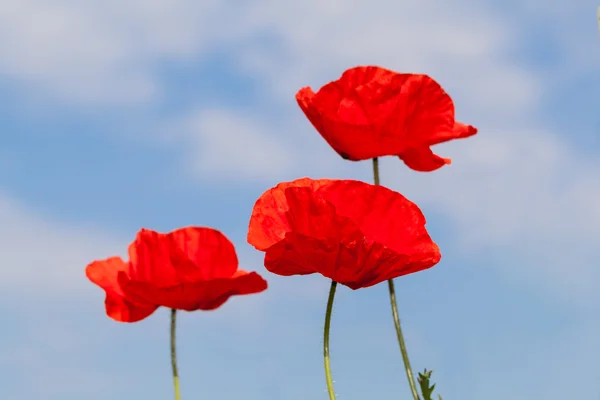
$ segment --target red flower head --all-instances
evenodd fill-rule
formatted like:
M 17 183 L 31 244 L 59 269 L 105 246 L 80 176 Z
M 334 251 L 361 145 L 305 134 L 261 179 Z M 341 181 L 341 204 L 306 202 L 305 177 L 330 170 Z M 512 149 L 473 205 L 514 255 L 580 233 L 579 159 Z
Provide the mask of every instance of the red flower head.
M 476 128 L 455 121 L 455 113 L 453 101 L 437 82 L 428 76 L 419 74 L 403 74 L 373 66 L 351 68 L 344 72 L 341 78 L 324 86 L 315 94 L 310 87 L 303 88 L 295 95 L 298 103 L 308 119 L 333 149 L 345 159 L 355 161 L 390 155 L 398 156 L 411 169 L 419 171 L 433 171 L 452 161 L 438 156 L 431 151 L 430 146 L 455 139 L 468 137 L 478 133 Z
M 265 252 L 265 267 L 273 273 L 286 276 L 318 273 L 353 289 L 368 287 L 389 279 L 430 268 L 439 262 L 441 256 L 438 246 L 432 241 L 425 228 L 425 218 L 417 206 L 398 193 L 384 187 L 351 180 L 315 180 L 304 178 L 291 182 L 282 183 L 267 191 L 257 200 L 252 213 L 247 240 L 257 249 Z
M 160 306 L 189 311 L 200 310 L 212 310 L 221 306 L 230 296 L 257 293 L 267 289 L 267 283 L 261 276 L 254 272 L 249 273 L 238 269 L 238 260 L 232 243 L 220 232 L 211 228 L 187 227 L 165 234 L 145 229 L 139 231 L 134 242 L 130 245 L 128 250 L 130 261 L 125 263 L 119 256 L 93 262 L 86 267 L 86 277 L 106 291 L 105 307 L 108 316 L 120 322 L 136 322 L 149 316 Z

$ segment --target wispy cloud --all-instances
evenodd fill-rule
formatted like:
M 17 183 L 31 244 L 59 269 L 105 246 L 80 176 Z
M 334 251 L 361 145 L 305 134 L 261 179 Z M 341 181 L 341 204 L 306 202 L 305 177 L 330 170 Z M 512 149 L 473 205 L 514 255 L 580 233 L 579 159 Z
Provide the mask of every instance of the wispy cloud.
M 184 123 L 183 130 L 186 134 L 185 141 L 189 150 L 188 157 L 189 166 L 193 172 L 211 180 L 227 179 L 240 180 L 275 180 L 289 172 L 290 168 L 297 163 L 295 151 L 282 137 L 275 134 L 269 134 L 269 129 L 265 128 L 265 124 L 257 121 L 251 117 L 224 110 L 215 109 L 194 111 Z
M 58 299 L 70 298 L 88 292 L 87 281 L 83 273 L 83 268 L 94 259 L 126 253 L 126 248 L 120 240 L 119 234 L 110 234 L 95 227 L 82 227 L 75 224 L 49 218 L 6 195 L 0 193 L 0 262 L 3 271 L 0 287 L 4 293 L 26 298 L 35 303 L 49 296 Z

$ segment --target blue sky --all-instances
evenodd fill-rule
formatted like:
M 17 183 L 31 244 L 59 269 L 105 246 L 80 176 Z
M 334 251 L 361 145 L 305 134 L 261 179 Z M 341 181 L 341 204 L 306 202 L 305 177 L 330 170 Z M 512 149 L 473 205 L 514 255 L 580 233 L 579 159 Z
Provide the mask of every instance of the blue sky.
M 411 172 L 397 159 L 382 160 L 382 182 L 419 204 L 427 217 L 429 232 L 442 249 L 443 259 L 436 268 L 396 280 L 400 310 L 414 369 L 433 369 L 437 387 L 445 399 L 476 400 L 600 398 L 600 271 L 596 255 L 600 244 L 600 79 L 600 42 L 594 1 L 460 1 L 404 0 L 278 2 L 274 1 L 110 0 L 100 2 L 23 0 L 19 2 L 0 1 L 0 318 L 0 399 L 7 400 L 169 399 L 172 395 L 168 346 L 168 312 L 163 309 L 139 324 L 118 324 L 104 316 L 103 292 L 85 279 L 84 266 L 91 260 L 124 253 L 139 227 L 165 231 L 190 224 L 219 228 L 235 242 L 242 267 L 263 272 L 271 287 L 263 294 L 232 299 L 216 312 L 181 313 L 178 333 L 183 398 L 267 400 L 326 399 L 321 332 L 329 282 L 320 276 L 281 278 L 264 271 L 261 255 L 244 242 L 248 220 L 255 198 L 277 182 L 305 176 L 371 180 L 370 164 L 342 161 L 314 131 L 295 103 L 294 92 L 307 84 L 316 89 L 354 65 L 374 64 L 400 71 L 429 73 L 455 98 L 458 118 L 479 128 L 477 137 L 436 147 L 437 153 L 453 158 L 453 164 L 431 174 Z M 354 292 L 342 287 L 337 295 L 332 324 L 332 366 L 339 400 L 409 397 L 384 285 Z

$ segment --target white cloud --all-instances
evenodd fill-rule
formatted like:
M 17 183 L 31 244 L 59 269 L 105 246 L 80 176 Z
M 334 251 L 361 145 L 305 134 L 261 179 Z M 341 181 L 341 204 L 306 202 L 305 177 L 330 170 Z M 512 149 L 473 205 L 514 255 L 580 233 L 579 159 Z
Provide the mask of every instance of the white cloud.
M 189 155 L 188 160 L 193 171 L 208 179 L 219 179 L 223 178 L 236 179 L 276 179 L 287 173 L 296 162 L 295 153 L 288 143 L 276 134 L 269 135 L 269 131 L 262 123 L 255 120 L 251 117 L 216 109 L 193 112 L 183 122 L 183 131 L 187 136 L 184 140 L 188 143 Z
M 359 63 L 380 63 L 392 68 L 432 73 L 442 79 L 449 78 L 459 87 L 468 81 L 471 90 L 484 90 L 488 101 L 506 105 L 502 98 L 507 82 L 523 82 L 522 71 L 512 69 L 502 57 L 516 36 L 506 23 L 479 3 L 470 1 L 441 5 L 431 1 L 413 2 L 394 2 L 383 0 L 367 3 L 358 1 L 325 3 L 314 0 L 293 5 L 270 0 L 260 0 L 247 5 L 216 1 L 116 0 L 85 4 L 72 0 L 27 0 L 12 2 L 5 0 L 0 8 L 0 72 L 33 89 L 37 96 L 57 97 L 68 102 L 117 104 L 152 100 L 161 92 L 160 69 L 157 64 L 191 62 L 213 50 L 230 50 L 241 69 L 257 73 L 274 90 L 288 97 L 301 85 L 332 77 L 348 66 Z M 493 76 L 506 78 L 489 80 L 489 69 L 496 71 Z
M 540 46 L 543 51 L 547 49 L 554 53 L 544 71 L 550 84 L 563 83 L 571 79 L 581 78 L 582 74 L 587 73 L 595 77 L 600 66 L 600 38 L 598 34 L 597 12 L 598 2 L 586 0 L 582 0 L 575 2 L 565 2 L 558 0 L 547 1 L 542 5 L 534 0 L 526 0 L 514 3 L 515 9 L 514 27 L 524 35 L 533 27 L 538 35 Z
M 302 118 L 297 118 L 297 123 L 289 119 L 287 114 L 281 118 L 259 118 L 246 112 L 224 108 L 196 108 L 168 121 L 157 128 L 158 133 L 152 138 L 158 143 L 183 147 L 183 168 L 189 172 L 193 178 L 200 178 L 205 181 L 229 182 L 242 180 L 251 182 L 270 183 L 280 180 L 291 180 L 297 178 L 297 174 L 311 175 L 343 173 L 347 165 L 345 161 L 333 156 L 335 154 L 324 142 L 316 132 L 307 131 L 307 122 Z
M 550 2 L 540 9 L 535 2 L 514 3 L 503 10 L 493 10 L 479 2 L 466 0 L 441 5 L 433 1 L 330 1 L 326 3 L 314 0 L 293 5 L 271 0 L 260 0 L 247 4 L 212 0 L 197 2 L 190 0 L 109 0 L 97 3 L 83 3 L 72 0 L 25 0 L 17 2 L 5 0 L 0 2 L 0 72 L 15 84 L 31 89 L 36 98 L 55 99 L 76 104 L 109 104 L 116 105 L 151 101 L 161 95 L 162 87 L 160 65 L 192 63 L 212 51 L 229 51 L 240 69 L 255 73 L 277 93 L 287 98 L 300 86 L 310 83 L 316 85 L 354 64 L 377 63 L 400 70 L 426 72 L 449 84 L 452 91 L 467 98 L 476 97 L 471 103 L 482 113 L 495 104 L 503 106 L 495 114 L 510 106 L 515 110 L 540 93 L 527 72 L 505 58 L 520 42 L 524 24 L 517 27 L 515 22 L 536 16 L 537 23 L 560 29 L 561 35 L 556 39 L 561 51 L 570 55 L 561 58 L 561 63 L 569 67 L 585 64 L 591 69 L 600 64 L 600 56 L 594 50 L 597 41 L 594 8 L 589 10 L 589 24 L 582 23 L 587 15 L 582 8 L 566 6 L 561 2 Z
M 33 88 L 35 94 L 60 99 L 67 102 L 117 104 L 150 101 L 159 93 L 161 88 L 156 76 L 158 72 L 156 62 L 169 61 L 185 62 L 220 44 L 237 31 L 220 29 L 228 14 L 228 7 L 223 7 L 221 2 L 208 0 L 200 2 L 185 0 L 168 1 L 110 0 L 96 3 L 71 0 L 25 0 L 17 2 L 6 0 L 0 2 L 0 73 L 13 78 L 14 82 Z
M 9 197 L 0 193 L 0 265 L 2 269 L 2 276 L 0 280 L 0 291 L 37 299 L 48 296 L 70 298 L 74 295 L 94 291 L 93 285 L 86 279 L 84 271 L 86 265 L 93 260 L 126 253 L 126 246 L 116 238 L 106 233 L 50 220 L 20 204 Z
M 318 87 L 327 81 L 337 78 L 344 69 L 354 65 L 377 64 L 400 71 L 429 73 L 436 78 L 456 96 L 460 97 L 459 110 L 464 110 L 465 103 L 481 114 L 514 113 L 537 99 L 539 91 L 533 72 L 523 68 L 511 61 L 509 54 L 518 40 L 508 21 L 500 19 L 490 10 L 478 3 L 467 1 L 443 5 L 432 1 L 412 2 L 377 1 L 368 3 L 359 1 L 326 3 L 314 1 L 300 3 L 294 8 L 282 3 L 268 1 L 260 2 L 246 18 L 263 21 L 264 27 L 280 41 L 267 51 L 256 46 L 245 47 L 242 52 L 245 67 L 265 77 L 272 90 L 285 98 L 291 98 L 297 89 L 308 84 Z

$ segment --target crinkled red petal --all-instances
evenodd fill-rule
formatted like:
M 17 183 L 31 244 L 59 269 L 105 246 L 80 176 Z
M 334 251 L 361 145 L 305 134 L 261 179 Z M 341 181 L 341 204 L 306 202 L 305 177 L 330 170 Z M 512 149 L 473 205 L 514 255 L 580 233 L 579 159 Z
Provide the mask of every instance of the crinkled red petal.
M 147 282 L 128 280 L 122 283 L 125 291 L 133 297 L 154 302 L 161 306 L 185 311 L 206 310 L 212 310 L 218 308 L 232 296 L 258 293 L 267 289 L 267 283 L 258 273 L 238 270 L 231 278 L 220 278 L 176 285 L 171 287 L 155 287 Z
M 348 243 L 342 243 L 332 240 L 319 240 L 290 233 L 285 239 L 268 249 L 265 255 L 265 267 L 271 272 L 282 276 L 303 275 L 317 273 L 353 289 L 369 287 L 390 279 L 427 269 L 438 263 L 441 257 L 437 246 L 431 246 L 427 251 L 410 254 L 400 254 L 378 243 L 369 243 L 365 241 L 356 241 Z
M 133 280 L 146 282 L 157 287 L 168 287 L 184 283 L 219 278 L 230 277 L 237 269 L 238 261 L 233 244 L 220 232 L 211 228 L 197 227 L 186 227 L 165 234 L 145 229 L 141 230 L 129 250 L 131 269 L 129 276 Z
M 118 281 L 118 274 L 126 274 L 129 266 L 119 257 L 113 257 L 108 259 L 90 263 L 86 268 L 86 275 L 90 281 L 101 287 L 106 292 L 105 305 L 106 313 L 111 318 L 120 322 L 137 322 L 151 315 L 158 308 L 154 304 L 142 300 L 137 302 L 125 295 Z

